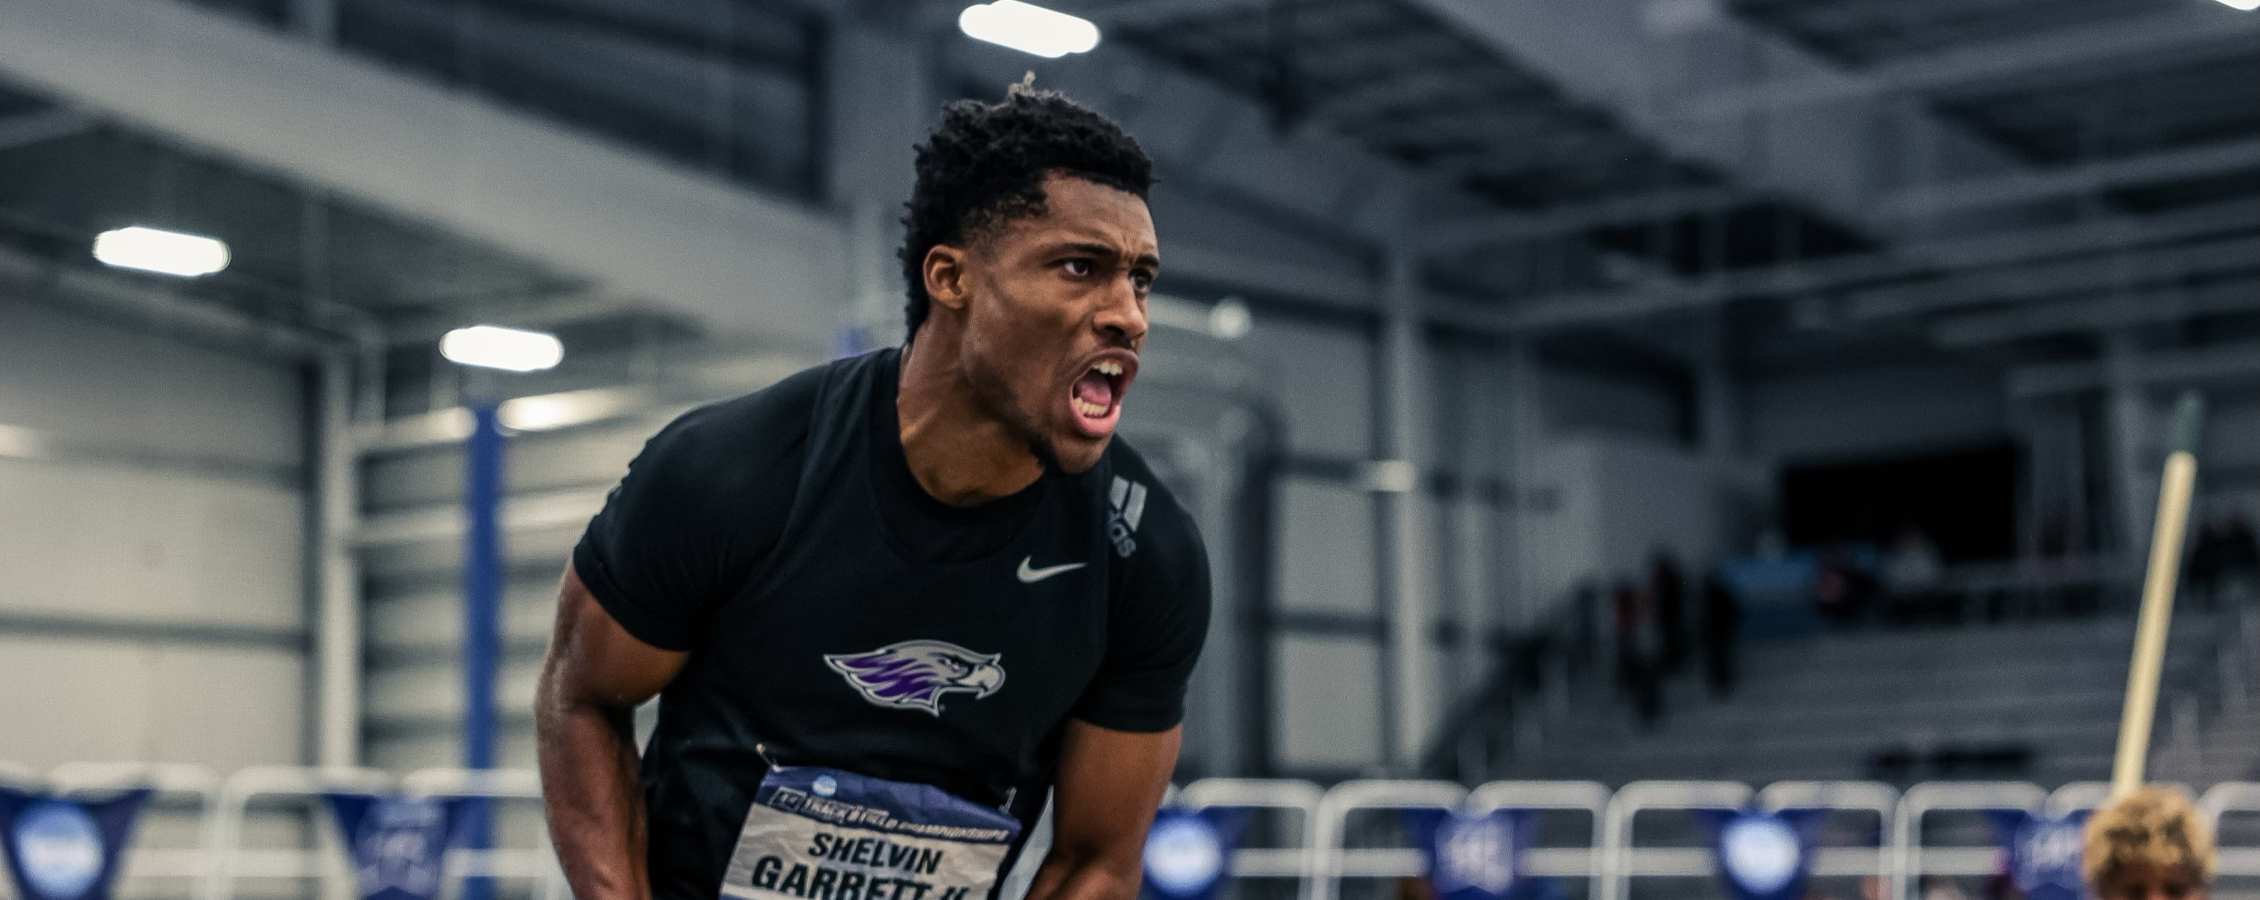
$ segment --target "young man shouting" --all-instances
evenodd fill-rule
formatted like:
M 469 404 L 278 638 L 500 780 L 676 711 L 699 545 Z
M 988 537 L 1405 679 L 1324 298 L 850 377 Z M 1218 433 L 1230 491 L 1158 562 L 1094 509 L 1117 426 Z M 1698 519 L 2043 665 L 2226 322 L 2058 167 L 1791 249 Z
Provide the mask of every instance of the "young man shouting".
M 1034 900 L 1131 900 L 1139 889 L 1142 840 L 1177 758 L 1185 684 L 1206 632 L 1209 592 L 1205 552 L 1192 520 L 1114 432 L 1147 330 L 1146 297 L 1160 259 L 1146 200 L 1152 165 L 1135 143 L 1111 122 L 1057 94 L 1016 88 L 1002 104 L 955 103 L 919 154 L 903 255 L 909 291 L 905 345 L 804 371 L 766 390 L 687 413 L 650 441 L 573 553 L 536 702 L 540 763 L 551 832 L 578 900 L 749 898 L 756 900 L 979 900 L 990 897 L 1055 788 L 1055 841 L 1030 890 Z M 639 761 L 629 712 L 658 694 L 658 725 Z

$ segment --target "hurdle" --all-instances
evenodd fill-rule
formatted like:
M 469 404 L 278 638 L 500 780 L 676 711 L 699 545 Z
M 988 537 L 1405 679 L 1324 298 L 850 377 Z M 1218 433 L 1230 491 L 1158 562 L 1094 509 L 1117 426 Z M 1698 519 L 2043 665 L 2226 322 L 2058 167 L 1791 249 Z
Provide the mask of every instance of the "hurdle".
M 2206 816 L 2217 837 L 2224 816 L 2231 813 L 2260 813 L 2260 782 L 2224 782 L 2213 786 L 2198 799 L 2198 808 Z M 2217 847 L 2218 874 L 2237 877 L 2260 877 L 2260 846 Z
M 1283 810 L 1298 814 L 1297 828 L 1301 833 L 1298 846 L 1284 847 L 1238 848 L 1232 854 L 1224 876 L 1228 878 L 1307 878 L 1312 868 L 1309 843 L 1324 792 L 1313 783 L 1298 780 L 1210 778 L 1189 783 L 1175 798 L 1176 805 L 1183 809 L 1230 808 Z
M 1466 801 L 1469 814 L 1482 815 L 1500 810 L 1575 811 L 1588 815 L 1591 831 L 1586 848 L 1525 848 L 1521 857 L 1525 873 L 1535 876 L 1585 879 L 1590 897 L 1604 877 L 1605 814 L 1611 794 L 1603 784 L 1587 781 L 1495 781 L 1479 786 Z
M 548 900 L 564 900 L 570 893 L 545 824 L 537 830 L 536 846 L 529 848 L 449 849 L 443 870 L 451 878 L 476 877 L 532 879 L 537 883 L 536 895 Z M 481 797 L 495 800 L 543 802 L 538 771 L 523 769 L 498 769 L 428 768 L 409 773 L 401 779 L 401 789 L 410 797 Z
M 1920 832 L 1923 816 L 1938 811 L 2022 810 L 2028 812 L 2044 811 L 2050 796 L 2036 785 L 2022 782 L 1928 782 L 1911 786 L 1902 798 L 1894 815 L 1892 839 L 1894 857 L 1890 898 L 1905 900 L 1915 881 L 1926 875 L 1959 876 L 1985 876 L 1998 873 L 2000 846 L 1926 848 Z
M 1633 848 L 1632 833 L 1633 820 L 1641 811 L 1744 810 L 1755 794 L 1749 786 L 1734 782 L 1697 781 L 1646 781 L 1627 784 L 1614 795 L 1606 807 L 1602 854 L 1603 876 L 1599 884 L 1598 900 L 1624 900 L 1630 877 L 1699 877 L 1713 874 L 1715 867 L 1709 851 L 1703 848 Z
M 1899 792 L 1889 784 L 1867 781 L 1787 781 L 1771 784 L 1759 792 L 1758 803 L 1765 811 L 1776 812 L 1787 809 L 1823 809 L 1833 811 L 1875 812 L 1879 826 L 1879 843 L 1875 848 L 1853 847 L 1821 847 L 1816 849 L 1809 873 L 1820 877 L 1851 877 L 1874 876 L 1888 881 L 1892 873 L 1891 832 L 1893 817 L 1900 800 Z
M 120 863 L 120 879 L 185 879 L 193 890 L 208 876 L 213 858 L 209 855 L 214 802 L 222 783 L 215 769 L 191 764 L 110 762 L 80 762 L 63 764 L 50 771 L 48 783 L 57 794 L 148 789 L 154 793 L 153 800 L 187 801 L 195 805 L 196 832 L 193 844 L 175 847 L 150 847 L 136 841 Z
M 225 780 L 210 814 L 210 864 L 197 900 L 231 900 L 239 878 L 320 879 L 326 896 L 349 896 L 353 893 L 344 849 L 334 827 L 325 825 L 316 805 L 324 794 L 335 791 L 384 792 L 394 789 L 398 778 L 384 771 L 358 768 L 313 768 L 289 766 L 254 766 L 239 771 Z M 250 803 L 261 798 L 301 803 L 315 822 L 316 847 L 310 850 L 293 848 L 251 849 L 242 846 L 244 823 Z
M 1408 877 L 1424 875 L 1426 870 L 1421 851 L 1413 848 L 1345 848 L 1347 818 L 1355 811 L 1371 809 L 1457 809 L 1468 794 L 1467 789 L 1456 782 L 1407 780 L 1350 780 L 1337 785 L 1322 796 L 1310 836 L 1311 877 L 1305 884 L 1304 900 L 1335 900 L 1339 881 L 1346 877 Z

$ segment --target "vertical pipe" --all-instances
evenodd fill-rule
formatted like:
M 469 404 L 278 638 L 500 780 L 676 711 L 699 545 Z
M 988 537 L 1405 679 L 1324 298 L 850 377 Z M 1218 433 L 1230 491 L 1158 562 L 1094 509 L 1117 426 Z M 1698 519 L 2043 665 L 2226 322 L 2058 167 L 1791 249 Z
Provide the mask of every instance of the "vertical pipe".
M 1417 257 L 1402 249 L 1392 250 L 1388 264 L 1385 334 L 1386 432 L 1384 445 L 1390 458 L 1410 467 L 1414 477 L 1386 498 L 1391 583 L 1389 608 L 1392 763 L 1407 775 L 1420 764 L 1419 755 L 1436 717 L 1437 700 L 1433 684 L 1434 654 L 1429 634 L 1428 557 L 1419 500 L 1424 474 L 1417 464 L 1420 415 L 1428 397 L 1422 377 L 1426 362 L 1422 323 L 1419 315 Z
M 499 526 L 504 442 L 499 423 L 498 406 L 490 400 L 473 405 L 474 428 L 467 443 L 465 504 L 468 524 L 464 549 L 464 644 L 461 658 L 464 678 L 463 766 L 472 770 L 492 769 L 495 755 L 494 714 L 502 576 L 501 540 Z M 462 838 L 467 849 L 484 850 L 492 845 L 491 807 L 485 800 L 473 800 L 466 812 Z M 465 879 L 462 900 L 491 900 L 491 881 L 482 877 Z
M 325 354 L 318 362 L 313 516 L 314 530 L 309 542 L 314 558 L 313 582 L 316 593 L 315 669 L 317 686 L 315 762 L 324 767 L 351 767 L 359 764 L 361 641 L 358 567 L 350 543 L 357 516 L 356 456 L 351 433 L 351 408 L 356 387 L 351 359 L 343 353 Z
M 2140 363 L 2132 335 L 2119 331 L 2104 336 L 2104 365 L 2106 377 L 2105 408 L 2109 431 L 2110 467 L 2116 513 L 2117 545 L 2131 553 L 2139 549 L 2146 526 L 2152 524 L 2144 518 L 2149 506 L 2149 477 L 2141 462 L 2142 446 L 2148 432 L 2150 415 L 2136 370 Z
M 1507 337 L 1505 352 L 1508 525 L 1504 584 L 1510 586 L 1506 596 L 1514 615 L 1501 618 L 1527 630 L 1538 621 L 1543 604 L 1553 598 L 1535 596 L 1535 581 L 1531 576 L 1530 545 L 1537 531 L 1531 518 L 1536 514 L 1535 459 L 1542 430 L 1538 363 L 1532 339 L 1528 334 L 1512 334 Z

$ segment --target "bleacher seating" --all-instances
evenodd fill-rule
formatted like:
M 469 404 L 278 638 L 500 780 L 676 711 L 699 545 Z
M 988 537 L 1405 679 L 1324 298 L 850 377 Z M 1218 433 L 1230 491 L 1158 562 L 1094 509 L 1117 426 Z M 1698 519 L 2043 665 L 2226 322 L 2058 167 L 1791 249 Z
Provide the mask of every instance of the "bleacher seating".
M 1589 778 L 1615 784 L 1654 778 L 1719 779 L 1757 783 L 1788 779 L 1831 780 L 1875 778 L 1903 781 L 1941 777 L 2022 779 L 2051 784 L 2108 777 L 2133 634 L 2132 618 L 2110 618 L 1903 631 L 1854 631 L 1751 644 L 1744 648 L 1740 684 L 1725 701 L 1709 697 L 1693 667 L 1671 681 L 1664 717 L 1652 730 L 1643 728 L 1606 678 L 1590 676 L 1544 717 L 1536 752 L 1508 764 L 1507 773 L 1526 778 Z M 2195 612 L 2176 617 L 2165 676 L 2166 698 L 2216 673 L 2215 650 L 2228 619 Z M 2161 702 L 2159 748 L 2171 746 L 2172 702 Z M 2198 783 L 2253 775 L 2241 770 L 2191 780 Z

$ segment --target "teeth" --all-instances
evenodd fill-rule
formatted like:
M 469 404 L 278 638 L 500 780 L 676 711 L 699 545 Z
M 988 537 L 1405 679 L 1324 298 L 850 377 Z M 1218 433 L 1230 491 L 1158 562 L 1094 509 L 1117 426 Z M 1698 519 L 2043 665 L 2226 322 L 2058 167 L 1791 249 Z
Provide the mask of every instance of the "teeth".
M 1077 412 L 1083 415 L 1093 417 L 1103 417 L 1108 411 L 1107 407 L 1081 400 L 1080 398 L 1070 398 Z
M 1094 368 L 1103 374 L 1110 376 L 1120 376 L 1124 372 L 1123 368 L 1119 362 L 1111 360 L 1105 360 L 1097 364 Z

